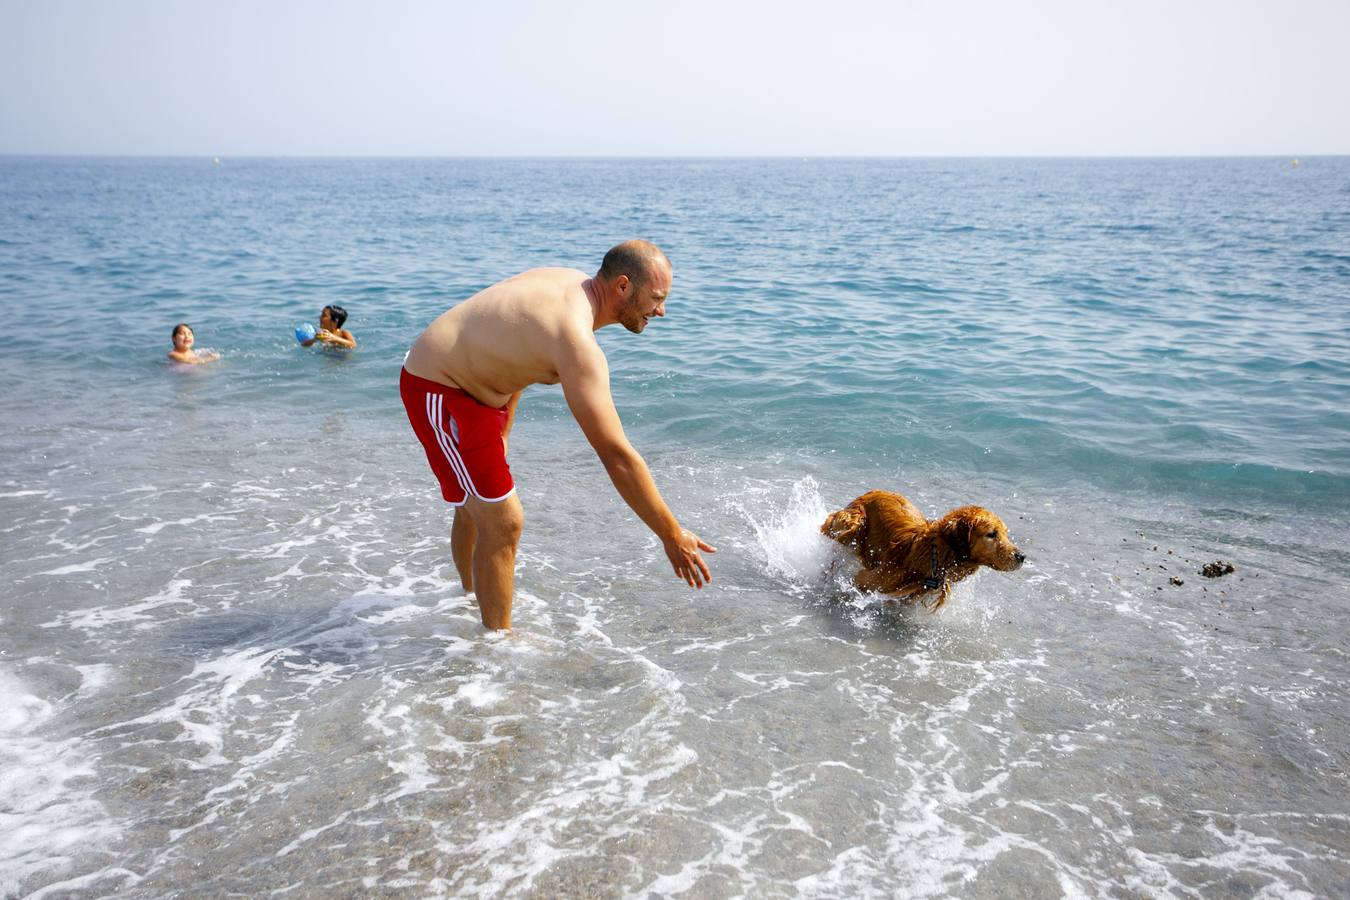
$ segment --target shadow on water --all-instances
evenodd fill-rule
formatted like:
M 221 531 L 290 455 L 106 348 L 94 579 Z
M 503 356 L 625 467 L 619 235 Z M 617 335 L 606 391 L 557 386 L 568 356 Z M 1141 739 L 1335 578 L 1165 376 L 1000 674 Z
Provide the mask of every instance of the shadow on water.
M 915 650 L 936 624 L 932 616 L 919 608 L 903 604 L 888 604 L 882 599 L 873 595 L 863 595 L 850 587 L 826 584 L 806 603 L 813 620 L 819 622 L 824 636 L 852 643 L 880 641 L 894 645 L 894 652 L 907 653 Z
M 253 647 L 271 646 L 272 642 L 264 639 L 277 629 L 278 617 L 240 610 L 235 610 L 228 613 L 190 617 L 169 628 L 160 643 L 161 650 L 193 658 L 214 656 L 218 651 L 235 650 Z
M 238 610 L 190 618 L 169 629 L 160 645 L 162 650 L 196 659 L 210 659 L 235 653 L 284 651 L 292 664 L 384 669 L 414 662 L 440 661 L 445 657 L 445 642 L 460 637 L 445 615 L 430 616 L 426 635 L 380 621 L 380 613 L 410 604 L 407 597 L 359 596 L 328 606 L 303 610 L 264 612 Z M 435 607 L 425 607 L 427 613 L 435 612 Z

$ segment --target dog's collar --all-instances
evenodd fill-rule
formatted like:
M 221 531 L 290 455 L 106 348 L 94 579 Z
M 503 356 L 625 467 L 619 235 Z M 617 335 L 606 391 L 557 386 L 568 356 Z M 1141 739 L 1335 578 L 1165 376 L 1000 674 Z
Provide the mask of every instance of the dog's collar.
M 930 576 L 923 581 L 923 587 L 926 591 L 941 587 L 945 581 L 945 571 L 940 573 L 937 562 L 937 548 L 935 542 L 930 549 Z M 967 561 L 969 557 L 962 558 L 958 557 L 956 561 L 959 563 Z
M 936 589 L 942 585 L 943 579 L 940 578 L 937 563 L 937 550 L 935 542 L 931 547 L 930 563 L 931 573 L 930 577 L 926 578 L 923 583 L 924 589 L 929 590 Z

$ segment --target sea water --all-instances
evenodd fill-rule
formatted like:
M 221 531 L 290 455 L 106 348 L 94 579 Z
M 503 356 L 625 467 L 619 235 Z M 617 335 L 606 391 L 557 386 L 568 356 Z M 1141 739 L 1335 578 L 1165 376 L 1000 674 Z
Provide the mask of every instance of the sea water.
M 0 895 L 708 897 L 1331 896 L 1350 890 L 1350 638 L 1350 159 L 1000 160 L 279 160 L 3 158 L 0 181 Z M 526 390 L 512 436 L 511 461 L 526 513 L 511 637 L 485 635 L 449 560 L 449 517 L 397 398 L 403 353 L 430 319 L 499 278 L 541 264 L 594 270 L 607 247 L 635 235 L 661 244 L 675 267 L 667 314 L 642 333 L 600 331 L 623 424 L 680 521 L 717 547 L 711 586 L 696 592 L 674 579 L 659 543 L 620 501 L 553 386 Z M 873 487 L 901 491 L 931 516 L 973 502 L 999 513 L 1030 560 L 1018 573 L 979 573 L 938 613 L 884 611 L 847 587 L 847 563 L 816 531 L 825 514 Z M 360 347 L 351 354 L 298 347 L 291 331 L 331 302 L 345 306 Z M 201 368 L 167 364 L 171 328 L 185 320 L 223 359 Z M 1219 559 L 1236 571 L 1212 580 L 1198 570 Z

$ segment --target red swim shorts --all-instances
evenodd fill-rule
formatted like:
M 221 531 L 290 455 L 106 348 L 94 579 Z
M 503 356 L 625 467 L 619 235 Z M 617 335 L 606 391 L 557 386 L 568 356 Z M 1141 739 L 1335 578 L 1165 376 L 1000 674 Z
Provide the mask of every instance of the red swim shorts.
M 502 435 L 508 419 L 507 409 L 486 407 L 464 391 L 416 376 L 403 369 L 400 378 L 400 394 L 413 429 L 424 448 L 430 466 L 439 481 L 444 500 L 459 507 L 471 496 L 492 502 L 504 500 L 516 490 L 506 460 Z

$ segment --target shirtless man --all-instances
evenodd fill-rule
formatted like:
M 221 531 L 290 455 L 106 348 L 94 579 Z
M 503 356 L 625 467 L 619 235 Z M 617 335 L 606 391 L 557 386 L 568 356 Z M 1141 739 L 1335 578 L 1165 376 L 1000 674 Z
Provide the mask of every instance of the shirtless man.
M 405 361 L 399 385 L 405 408 L 447 502 L 456 507 L 451 540 L 452 554 L 465 589 L 476 593 L 485 628 L 510 629 L 515 557 L 524 515 L 504 456 L 521 390 L 531 384 L 560 384 L 570 409 L 622 498 L 659 538 L 677 576 L 698 589 L 712 576 L 700 553 L 716 550 L 680 526 L 660 496 L 646 464 L 626 438 L 610 392 L 608 364 L 593 332 L 615 322 L 639 334 L 652 316 L 663 317 L 672 276 L 670 263 L 660 249 L 646 241 L 628 241 L 609 250 L 594 278 L 574 269 L 536 268 L 494 284 L 438 317 L 414 343 Z

